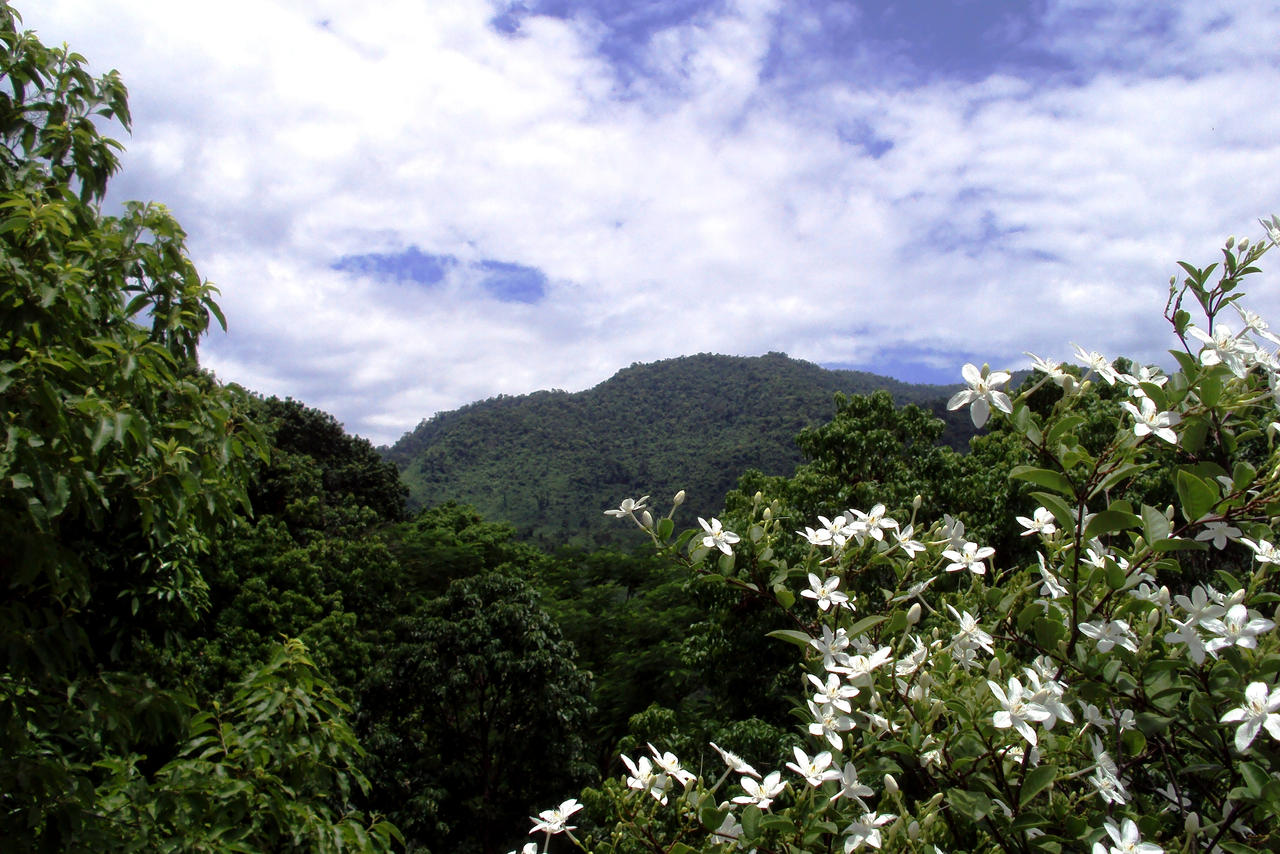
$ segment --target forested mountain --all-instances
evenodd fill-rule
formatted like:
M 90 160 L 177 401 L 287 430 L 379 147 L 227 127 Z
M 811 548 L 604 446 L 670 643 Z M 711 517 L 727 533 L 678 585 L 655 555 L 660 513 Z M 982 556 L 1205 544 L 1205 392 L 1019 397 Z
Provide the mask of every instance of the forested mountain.
M 776 352 L 756 358 L 704 354 L 629 366 L 598 386 L 582 392 L 547 391 L 488 399 L 423 421 L 383 453 L 399 467 L 416 506 L 431 506 L 451 499 L 470 503 L 486 517 L 511 521 L 523 535 L 546 543 L 592 545 L 617 542 L 628 534 L 601 513 L 625 497 L 651 493 L 661 504 L 681 488 L 688 492 L 684 521 L 717 513 L 740 475 L 751 468 L 772 475 L 790 474 L 802 458 L 794 438 L 802 428 L 828 422 L 835 410 L 833 394 L 889 390 L 897 404 L 915 403 L 948 421 L 943 442 L 964 450 L 973 431 L 968 418 L 944 410 L 953 387 L 911 384 L 861 371 L 829 370 Z

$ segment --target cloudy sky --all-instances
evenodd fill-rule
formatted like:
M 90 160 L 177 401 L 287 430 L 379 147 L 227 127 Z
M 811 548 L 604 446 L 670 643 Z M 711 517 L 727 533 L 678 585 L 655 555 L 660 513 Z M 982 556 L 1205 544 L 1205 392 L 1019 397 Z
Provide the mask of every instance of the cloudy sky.
M 754 355 L 769 351 L 921 381 L 956 382 L 963 362 L 1025 367 L 1024 350 L 1066 359 L 1071 344 L 1154 361 L 1173 344 L 1161 314 L 1177 259 L 1209 264 L 1227 234 L 1259 236 L 1258 218 L 1280 210 L 1280 8 L 1274 0 L 1029 0 L 218 0 L 16 0 L 26 26 L 87 56 L 95 70 L 119 69 L 130 91 L 135 124 L 112 197 L 165 201 L 190 234 L 190 251 L 202 274 L 218 284 L 231 329 L 207 339 L 201 357 L 223 379 L 321 407 L 376 443 L 390 442 L 435 412 L 494 395 L 590 387 L 631 363 L 702 352 Z M 1280 277 L 1270 273 L 1253 285 L 1250 306 L 1280 321 Z

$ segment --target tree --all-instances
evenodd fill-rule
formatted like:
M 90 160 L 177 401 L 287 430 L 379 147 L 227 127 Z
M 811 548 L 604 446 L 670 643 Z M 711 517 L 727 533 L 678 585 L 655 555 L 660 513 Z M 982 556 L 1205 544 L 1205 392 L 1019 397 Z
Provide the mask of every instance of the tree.
M 379 784 L 373 796 L 414 843 L 436 850 L 492 854 L 525 832 L 527 817 L 535 804 L 580 781 L 585 771 L 580 733 L 587 717 L 587 677 L 573 666 L 573 652 L 528 585 L 500 572 L 488 572 L 454 581 L 445 592 L 399 626 L 399 641 L 384 652 L 362 693 L 362 727 L 371 753 L 380 758 L 372 773 Z
M 130 125 L 126 89 L 114 72 L 94 79 L 77 53 L 43 46 L 31 33 L 18 32 L 18 13 L 0 0 L 0 398 L 5 437 L 0 452 L 0 614 L 0 835 L 9 851 L 123 848 L 167 823 L 181 836 L 171 779 L 162 774 L 208 723 L 184 693 L 159 687 L 181 632 L 208 601 L 199 561 L 246 504 L 247 461 L 264 450 L 260 431 L 249 421 L 244 393 L 217 384 L 197 363 L 197 343 L 213 321 L 223 323 L 214 295 L 186 255 L 183 231 L 162 206 L 130 202 L 118 217 L 100 210 L 121 145 L 97 132 L 98 121 Z M 247 731 L 245 762 L 230 777 L 249 793 L 271 771 L 259 758 L 310 739 L 324 756 L 324 766 L 345 779 L 359 752 L 334 718 L 312 732 Z M 347 812 L 341 791 L 325 792 L 331 812 L 314 789 L 302 795 L 279 840 L 302 828 L 294 820 L 355 834 L 363 818 Z M 287 675 L 278 669 L 267 674 L 259 689 L 308 693 L 304 660 Z M 122 819 L 120 793 L 127 783 L 135 821 Z M 374 822 L 372 848 L 385 847 L 390 828 Z M 197 776 L 183 784 L 218 788 L 216 776 Z

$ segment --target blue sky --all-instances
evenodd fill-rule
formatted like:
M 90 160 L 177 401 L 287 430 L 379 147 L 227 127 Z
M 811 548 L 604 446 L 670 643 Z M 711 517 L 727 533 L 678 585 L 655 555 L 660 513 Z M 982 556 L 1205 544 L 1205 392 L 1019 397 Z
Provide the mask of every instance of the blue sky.
M 111 202 L 140 197 L 168 203 L 188 231 L 196 266 L 220 287 L 231 331 L 207 338 L 201 357 L 221 378 L 321 407 L 375 442 L 390 442 L 432 413 L 492 395 L 590 387 L 631 363 L 702 352 L 754 355 L 771 351 L 918 380 L 957 381 L 964 361 L 1025 368 L 1027 351 L 1066 359 L 1072 344 L 1153 362 L 1174 344 L 1161 315 L 1176 260 L 1210 263 L 1227 234 L 1258 236 L 1257 218 L 1280 210 L 1280 3 L 1266 2 L 767 0 L 376 0 L 232 0 L 206 4 L 134 0 L 41 0 L 18 8 L 46 42 L 67 42 L 100 69 L 118 68 L 130 90 L 135 122 Z M 1270 272 L 1253 285 L 1248 304 L 1265 316 L 1280 317 L 1280 293 Z

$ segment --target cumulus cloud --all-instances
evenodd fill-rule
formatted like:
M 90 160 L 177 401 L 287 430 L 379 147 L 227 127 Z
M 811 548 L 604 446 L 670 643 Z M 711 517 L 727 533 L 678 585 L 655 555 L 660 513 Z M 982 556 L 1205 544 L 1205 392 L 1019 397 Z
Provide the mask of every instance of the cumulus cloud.
M 540 3 L 266 0 L 189 4 L 120 0 L 45 0 L 22 14 L 47 42 L 68 42 L 101 70 L 118 67 L 130 89 L 136 124 L 113 196 L 164 200 L 189 231 L 196 265 L 221 288 L 231 332 L 209 338 L 202 355 L 222 378 L 331 410 L 352 430 L 386 443 L 434 412 L 498 393 L 588 387 L 630 363 L 706 351 L 753 354 L 779 349 L 798 357 L 934 379 L 947 361 L 1021 367 L 1024 349 L 1067 356 L 1068 342 L 1156 361 L 1170 343 L 1159 316 L 1176 259 L 1208 263 L 1226 233 L 1252 234 L 1280 196 L 1280 117 L 1270 106 L 1280 85 L 1276 4 L 1262 2 L 1178 5 L 1054 0 L 959 17 L 941 0 L 904 19 L 901 4 L 819 2 Z M 1280 301 L 1259 291 L 1250 304 L 1275 318 Z

